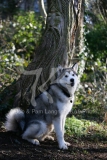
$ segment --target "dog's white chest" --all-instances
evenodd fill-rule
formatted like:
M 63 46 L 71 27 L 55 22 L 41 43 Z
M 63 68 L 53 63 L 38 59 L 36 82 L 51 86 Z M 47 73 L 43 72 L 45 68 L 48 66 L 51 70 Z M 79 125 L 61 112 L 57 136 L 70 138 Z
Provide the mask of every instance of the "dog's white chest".
M 71 111 L 73 104 L 74 103 L 71 103 L 70 101 L 66 103 L 60 102 L 58 102 L 57 106 L 60 114 L 66 115 Z

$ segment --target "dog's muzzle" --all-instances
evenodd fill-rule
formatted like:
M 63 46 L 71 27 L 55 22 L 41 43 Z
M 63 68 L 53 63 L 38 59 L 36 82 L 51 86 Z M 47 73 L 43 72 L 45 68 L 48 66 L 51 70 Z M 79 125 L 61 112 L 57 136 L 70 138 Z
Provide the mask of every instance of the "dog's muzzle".
M 75 83 L 74 84 L 74 79 L 72 77 L 70 80 L 72 88 L 73 87 Z

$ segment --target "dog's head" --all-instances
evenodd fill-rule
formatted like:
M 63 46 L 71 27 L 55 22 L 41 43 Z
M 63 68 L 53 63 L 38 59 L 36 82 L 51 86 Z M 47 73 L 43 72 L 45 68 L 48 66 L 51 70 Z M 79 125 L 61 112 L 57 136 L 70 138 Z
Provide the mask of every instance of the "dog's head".
M 64 68 L 61 66 L 58 67 L 57 76 L 57 83 L 58 83 L 63 87 L 65 88 L 70 92 L 74 93 L 76 89 L 79 82 L 79 79 L 77 74 L 78 68 L 78 63 L 74 64 L 71 68 Z

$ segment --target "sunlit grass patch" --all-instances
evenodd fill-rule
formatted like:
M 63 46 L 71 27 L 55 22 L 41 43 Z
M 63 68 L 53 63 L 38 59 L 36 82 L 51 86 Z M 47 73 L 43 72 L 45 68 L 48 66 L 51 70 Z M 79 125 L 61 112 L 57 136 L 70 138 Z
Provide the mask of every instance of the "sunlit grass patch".
M 87 137 L 93 140 L 98 140 L 99 138 L 99 140 L 103 139 L 107 139 L 107 126 L 102 123 L 98 123 L 93 121 L 94 122 L 82 119 L 77 119 L 77 118 L 73 116 L 72 118 L 67 118 L 65 128 L 67 136 L 68 135 L 75 137 Z

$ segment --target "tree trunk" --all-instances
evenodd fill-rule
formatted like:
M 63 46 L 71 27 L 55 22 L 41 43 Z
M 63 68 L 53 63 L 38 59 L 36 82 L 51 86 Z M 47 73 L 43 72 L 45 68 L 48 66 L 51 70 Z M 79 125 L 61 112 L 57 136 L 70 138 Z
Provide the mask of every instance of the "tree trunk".
M 75 45 L 73 55 L 74 62 L 75 61 L 78 59 L 80 59 L 80 60 L 79 67 L 80 65 L 79 72 L 79 76 L 80 78 L 83 74 L 83 73 L 85 66 L 84 54 L 86 54 L 85 51 L 84 38 L 84 34 L 83 36 L 84 32 L 84 6 L 85 0 L 82 0 L 81 6 L 80 9 L 81 9 L 79 19 L 79 23 L 78 28 L 76 34 L 75 41 Z
M 83 0 L 47 0 L 47 4 L 48 8 L 47 13 L 46 28 L 40 45 L 35 52 L 35 54 L 34 58 L 31 63 L 27 67 L 25 72 L 21 75 L 20 79 L 13 85 L 9 88 L 10 92 L 9 90 L 11 97 L 13 94 L 13 90 L 17 90 L 16 91 L 17 94 L 15 98 L 14 107 L 19 106 L 22 104 L 22 108 L 23 108 L 23 104 L 27 104 L 26 105 L 25 109 L 29 103 L 34 103 L 33 101 L 35 96 L 36 96 L 42 91 L 48 87 L 46 86 L 50 83 L 51 79 L 51 75 L 54 75 L 52 68 L 56 68 L 59 64 L 63 66 L 67 66 L 72 63 L 73 52 L 75 45 L 76 33 L 80 24 L 81 12 L 81 7 L 83 3 Z M 43 85 L 46 81 L 47 82 L 45 86 Z
M 34 0 L 26 0 L 22 1 L 22 2 L 24 6 L 24 10 L 27 11 L 33 10 L 34 4 Z

